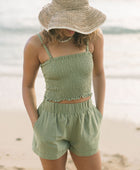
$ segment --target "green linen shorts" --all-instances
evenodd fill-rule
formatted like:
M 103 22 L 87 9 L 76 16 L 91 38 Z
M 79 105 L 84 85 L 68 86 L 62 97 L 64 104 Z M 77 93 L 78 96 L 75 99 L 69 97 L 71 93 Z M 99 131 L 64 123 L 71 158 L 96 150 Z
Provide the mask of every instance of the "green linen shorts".
M 40 157 L 45 159 L 54 160 L 60 158 L 68 149 L 74 153 L 79 156 L 90 156 L 94 154 L 98 151 L 99 147 L 100 129 L 101 121 L 103 117 L 101 113 L 97 108 L 92 102 L 91 98 L 86 101 L 78 103 L 67 104 L 63 103 L 55 103 L 44 100 L 42 102 L 37 109 L 38 114 L 39 116 L 33 127 L 33 133 L 32 148 L 33 152 L 37 154 Z

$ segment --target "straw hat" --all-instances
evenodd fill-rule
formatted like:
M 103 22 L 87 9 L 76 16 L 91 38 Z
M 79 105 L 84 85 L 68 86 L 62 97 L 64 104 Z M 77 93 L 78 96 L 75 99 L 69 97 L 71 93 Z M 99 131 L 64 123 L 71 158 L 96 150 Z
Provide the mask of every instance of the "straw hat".
M 72 30 L 83 34 L 87 34 L 91 33 L 97 29 L 101 24 L 103 24 L 106 19 L 106 15 L 97 9 L 89 5 L 89 4 L 88 0 L 52 0 L 52 2 L 45 5 L 39 13 L 38 18 L 40 23 L 45 30 L 49 31 L 50 29 L 61 28 Z

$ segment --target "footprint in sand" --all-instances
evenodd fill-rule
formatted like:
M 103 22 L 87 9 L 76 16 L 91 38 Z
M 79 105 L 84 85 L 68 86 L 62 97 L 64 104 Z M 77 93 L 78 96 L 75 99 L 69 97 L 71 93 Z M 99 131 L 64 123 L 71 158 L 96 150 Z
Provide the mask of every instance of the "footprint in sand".
M 136 130 L 140 130 L 140 127 L 137 127 Z
M 26 170 L 24 168 L 20 167 L 18 167 L 14 166 L 13 169 L 16 170 Z
M 108 155 L 110 154 L 103 154 L 103 157 L 105 157 L 106 161 L 102 161 L 102 170 L 113 170 L 111 169 L 116 170 L 120 170 L 120 169 L 122 170 L 126 170 L 126 167 L 130 166 L 127 159 L 124 155 L 118 154 Z
M 3 169 L 4 167 L 4 165 L 0 165 L 0 169 Z

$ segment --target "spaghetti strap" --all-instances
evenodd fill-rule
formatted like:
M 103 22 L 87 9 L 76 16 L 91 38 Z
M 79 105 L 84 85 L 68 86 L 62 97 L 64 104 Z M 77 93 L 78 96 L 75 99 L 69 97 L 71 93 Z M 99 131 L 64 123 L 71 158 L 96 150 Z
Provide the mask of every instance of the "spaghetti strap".
M 53 58 L 50 53 L 48 49 L 45 44 L 44 44 L 40 34 L 39 33 L 37 34 L 41 42 L 41 43 L 45 49 L 50 58 Z
M 87 43 L 86 51 L 89 51 L 88 42 Z

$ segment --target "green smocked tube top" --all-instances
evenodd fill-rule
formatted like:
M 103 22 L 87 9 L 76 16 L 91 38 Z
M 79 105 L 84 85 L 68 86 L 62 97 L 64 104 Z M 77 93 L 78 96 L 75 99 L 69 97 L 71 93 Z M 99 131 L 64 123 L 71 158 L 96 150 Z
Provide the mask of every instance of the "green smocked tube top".
M 91 87 L 93 64 L 92 54 L 89 50 L 88 48 L 88 44 L 85 52 L 62 56 L 53 58 L 50 53 L 48 49 L 43 42 L 41 37 L 39 33 L 37 34 L 39 37 L 41 42 L 44 47 L 50 58 L 50 59 L 41 64 L 40 64 L 43 75 L 45 80 L 46 86 L 46 88 L 44 96 L 44 100 L 58 102 L 64 100 L 74 100 L 82 98 L 80 97 L 85 97 L 92 96 Z

